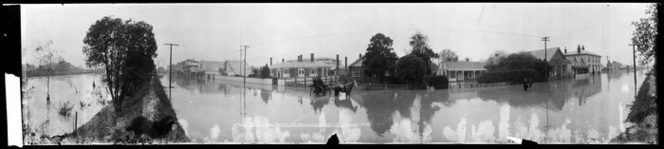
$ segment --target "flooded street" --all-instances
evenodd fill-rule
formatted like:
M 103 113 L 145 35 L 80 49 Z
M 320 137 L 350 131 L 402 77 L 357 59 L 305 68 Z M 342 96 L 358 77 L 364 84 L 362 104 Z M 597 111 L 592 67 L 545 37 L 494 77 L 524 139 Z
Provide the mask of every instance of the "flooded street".
M 634 99 L 633 73 L 621 72 L 592 76 L 585 79 L 571 79 L 552 81 L 548 83 L 535 83 L 532 90 L 526 91 L 519 85 L 473 89 L 417 90 L 355 90 L 348 99 L 343 93 L 338 97 L 310 97 L 307 89 L 247 84 L 245 91 L 241 83 L 216 80 L 197 81 L 173 78 L 172 101 L 178 118 L 190 140 L 196 143 L 323 143 L 335 132 L 344 143 L 506 143 L 506 136 L 524 138 L 546 143 L 604 143 L 624 130 L 630 124 L 622 123 L 629 112 L 628 106 Z M 59 76 L 51 78 L 51 104 L 46 103 L 46 82 L 44 77 L 30 78 L 26 87 L 35 87 L 29 97 L 24 100 L 24 122 L 38 131 L 44 129 L 49 136 L 72 132 L 74 115 L 77 111 L 79 127 L 93 117 L 104 105 L 103 100 L 111 100 L 106 94 L 101 75 L 85 75 Z M 69 117 L 57 114 L 61 104 L 67 101 L 72 104 L 73 108 Z M 645 74 L 638 72 L 638 86 L 643 81 Z M 168 86 L 168 76 L 161 78 L 163 85 Z
M 196 81 L 173 78 L 172 101 L 178 117 L 188 136 L 193 142 L 214 143 L 323 143 L 335 132 L 343 143 L 506 143 L 506 136 L 525 138 L 543 143 L 604 143 L 624 130 L 629 125 L 623 122 L 630 109 L 626 106 L 634 100 L 634 76 L 628 72 L 604 73 L 583 79 L 569 79 L 552 81 L 548 83 L 535 83 L 533 89 L 525 92 L 520 85 L 474 89 L 416 90 L 379 90 L 375 91 L 355 90 L 348 100 L 343 93 L 338 97 L 309 97 L 308 89 L 248 84 L 244 91 L 241 83 L 216 80 Z M 645 77 L 644 72 L 638 72 L 638 86 Z M 162 77 L 162 84 L 168 86 L 168 77 Z

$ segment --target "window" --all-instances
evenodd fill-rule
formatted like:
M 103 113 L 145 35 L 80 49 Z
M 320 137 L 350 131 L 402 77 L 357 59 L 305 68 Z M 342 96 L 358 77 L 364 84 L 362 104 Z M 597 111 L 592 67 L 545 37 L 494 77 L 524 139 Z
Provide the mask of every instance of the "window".
M 277 78 L 282 78 L 282 73 L 281 69 L 277 69 Z
M 303 77 L 304 76 L 304 72 L 305 72 L 303 68 L 299 68 L 298 71 L 298 75 L 299 77 Z
M 352 71 L 352 77 L 360 77 L 360 70 L 359 70 L 356 69 Z
M 311 69 L 310 70 L 310 76 L 316 76 L 317 74 L 316 70 L 317 69 L 313 68 Z

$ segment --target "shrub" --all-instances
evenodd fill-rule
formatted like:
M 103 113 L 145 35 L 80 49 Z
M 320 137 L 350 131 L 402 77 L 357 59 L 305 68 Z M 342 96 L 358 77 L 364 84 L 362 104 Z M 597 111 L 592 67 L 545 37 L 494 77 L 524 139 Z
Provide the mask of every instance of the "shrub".
M 432 86 L 436 89 L 444 89 L 448 88 L 448 80 L 447 76 L 431 76 L 426 79 L 426 84 L 427 82 L 428 86 Z
M 514 69 L 516 70 L 497 71 L 491 72 L 487 72 L 480 75 L 476 80 L 480 83 L 492 83 L 507 82 L 511 84 L 515 84 L 522 83 L 525 77 L 526 78 L 530 78 L 535 82 L 540 82 L 545 80 L 543 75 L 537 71 L 533 69 Z

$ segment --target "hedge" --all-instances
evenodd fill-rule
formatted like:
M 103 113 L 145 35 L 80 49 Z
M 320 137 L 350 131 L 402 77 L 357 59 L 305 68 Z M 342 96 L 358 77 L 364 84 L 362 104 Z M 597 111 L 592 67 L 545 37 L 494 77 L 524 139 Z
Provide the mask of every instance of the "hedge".
M 531 78 L 533 82 L 538 82 L 545 81 L 545 77 L 540 73 L 537 71 L 533 69 L 515 69 L 513 70 L 499 71 L 487 72 L 480 75 L 477 79 L 478 83 L 494 83 L 507 82 L 511 84 L 515 84 L 522 83 L 526 77 L 527 77 Z
M 448 88 L 448 81 L 449 83 L 447 76 L 429 76 L 425 81 L 429 86 L 433 86 L 436 89 L 444 89 Z

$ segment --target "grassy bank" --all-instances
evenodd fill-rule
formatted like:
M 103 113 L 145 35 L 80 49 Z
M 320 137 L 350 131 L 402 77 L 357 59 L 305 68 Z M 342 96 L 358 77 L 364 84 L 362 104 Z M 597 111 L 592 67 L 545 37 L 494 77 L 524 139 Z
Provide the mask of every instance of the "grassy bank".
M 161 143 L 188 142 L 188 138 L 186 137 L 183 129 L 179 123 L 175 112 L 171 104 L 164 91 L 163 87 L 158 79 L 154 78 L 144 86 L 140 90 L 134 97 L 129 97 L 121 106 L 122 112 L 118 113 L 113 109 L 118 105 L 110 104 L 101 109 L 91 120 L 84 124 L 79 126 L 76 131 L 70 134 L 64 134 L 62 143 L 142 143 Z
M 616 143 L 651 143 L 658 144 L 658 126 L 657 122 L 658 118 L 656 90 L 656 77 L 653 73 L 648 73 L 647 77 L 642 84 L 638 91 L 636 99 L 630 107 L 630 111 L 625 121 L 635 124 L 629 127 L 622 133 L 616 137 L 609 142 Z

